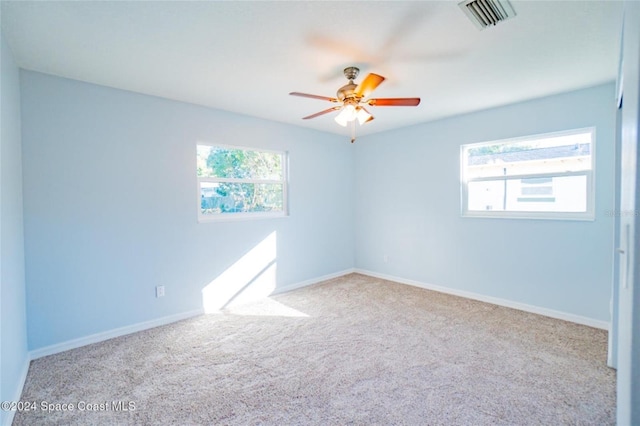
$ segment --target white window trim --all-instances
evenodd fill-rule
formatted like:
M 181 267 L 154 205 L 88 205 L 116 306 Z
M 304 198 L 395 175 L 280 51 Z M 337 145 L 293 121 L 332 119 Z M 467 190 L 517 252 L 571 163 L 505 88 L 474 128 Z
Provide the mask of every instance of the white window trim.
M 596 143 L 596 127 L 586 127 L 577 129 L 526 136 L 478 143 L 468 143 L 460 146 L 461 206 L 461 216 L 471 218 L 493 218 L 559 220 L 586 221 L 595 221 L 595 187 Z M 505 177 L 490 177 L 467 179 L 465 175 L 465 148 L 473 146 L 474 148 L 504 143 L 511 143 L 533 141 L 541 139 L 571 135 L 579 133 L 591 133 L 591 170 L 587 170 L 575 172 L 510 175 L 506 177 L 519 179 L 550 176 L 558 177 L 583 175 L 587 177 L 587 205 L 586 212 L 555 212 L 533 211 L 499 211 L 495 210 L 485 211 L 468 211 L 468 181 L 480 181 L 503 180 Z
M 203 145 L 228 149 L 233 150 L 247 150 L 261 152 L 274 153 L 282 156 L 282 180 L 243 179 L 233 178 L 222 178 L 200 177 L 196 176 L 197 182 L 196 201 L 197 199 L 197 214 L 199 223 L 216 222 L 251 220 L 289 217 L 289 205 L 288 188 L 289 176 L 288 172 L 289 168 L 289 152 L 285 151 L 242 146 L 214 143 L 206 141 L 197 141 L 196 148 Z M 257 212 L 231 213 L 215 215 L 203 215 L 201 211 L 201 182 L 223 182 L 283 184 L 283 211 L 277 212 Z

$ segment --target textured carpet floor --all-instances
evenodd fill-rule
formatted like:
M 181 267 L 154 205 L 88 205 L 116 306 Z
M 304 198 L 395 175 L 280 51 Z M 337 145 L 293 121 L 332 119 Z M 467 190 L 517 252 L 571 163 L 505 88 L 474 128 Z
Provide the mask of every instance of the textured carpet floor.
M 603 425 L 615 422 L 615 372 L 606 367 L 606 331 L 354 274 L 216 314 L 203 316 L 35 360 L 30 367 L 22 400 L 38 402 L 37 411 L 15 413 L 15 425 L 62 424 L 165 424 L 286 425 L 294 424 L 417 425 Z M 74 411 L 42 411 L 41 402 L 74 404 Z M 129 411 L 117 411 L 111 401 L 122 401 Z

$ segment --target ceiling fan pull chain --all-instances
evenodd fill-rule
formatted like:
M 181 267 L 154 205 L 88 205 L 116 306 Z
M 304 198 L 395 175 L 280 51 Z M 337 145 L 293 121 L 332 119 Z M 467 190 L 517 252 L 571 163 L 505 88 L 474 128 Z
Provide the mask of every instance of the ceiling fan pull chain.
M 355 133 L 355 120 L 354 120 L 352 121 L 351 122 L 351 143 L 354 143 L 356 138 Z

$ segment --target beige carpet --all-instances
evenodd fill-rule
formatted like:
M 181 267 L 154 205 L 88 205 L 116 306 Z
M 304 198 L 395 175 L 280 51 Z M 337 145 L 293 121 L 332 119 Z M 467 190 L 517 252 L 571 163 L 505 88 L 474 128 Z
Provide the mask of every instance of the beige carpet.
M 39 403 L 37 411 L 16 413 L 15 425 L 64 424 L 301 425 L 596 425 L 615 424 L 615 372 L 606 366 L 606 332 L 600 330 L 354 274 L 219 314 L 203 316 L 39 359 L 31 364 L 22 399 Z M 74 411 L 42 412 L 40 402 L 74 404 Z M 121 401 L 130 411 L 116 411 L 111 401 Z M 87 411 L 81 402 L 106 411 Z

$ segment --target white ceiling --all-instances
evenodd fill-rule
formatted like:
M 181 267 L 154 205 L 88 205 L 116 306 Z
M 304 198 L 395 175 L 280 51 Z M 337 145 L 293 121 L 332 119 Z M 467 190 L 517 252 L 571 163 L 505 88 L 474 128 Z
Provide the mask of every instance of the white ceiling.
M 373 97 L 422 97 L 420 107 L 371 107 L 375 120 L 356 130 L 363 135 L 612 81 L 616 78 L 623 5 L 616 1 L 512 1 L 517 17 L 480 32 L 462 12 L 455 1 L 388 2 L 191 2 L 119 1 L 35 2 L 2 0 L 2 31 L 18 65 L 23 68 L 122 89 L 153 95 L 345 135 L 349 132 L 332 121 L 335 113 L 304 121 L 300 118 L 333 106 L 325 101 L 288 96 L 291 90 L 333 97 L 337 89 L 347 82 L 341 69 L 352 64 L 362 68 L 357 83 L 370 71 L 388 77 L 376 91 Z

